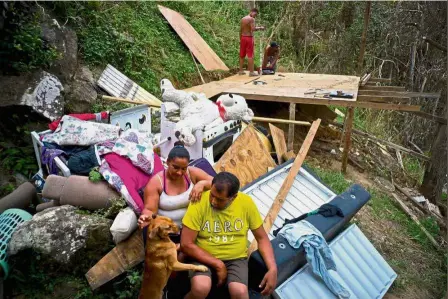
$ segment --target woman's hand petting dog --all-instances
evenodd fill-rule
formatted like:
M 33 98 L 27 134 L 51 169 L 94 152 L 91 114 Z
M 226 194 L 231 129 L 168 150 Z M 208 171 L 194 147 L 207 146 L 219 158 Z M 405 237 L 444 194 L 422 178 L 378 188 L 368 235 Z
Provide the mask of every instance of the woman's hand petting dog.
M 151 215 L 147 215 L 144 214 L 140 215 L 140 216 L 138 220 L 138 225 L 140 229 L 142 229 L 147 226 L 148 226 L 151 218 Z

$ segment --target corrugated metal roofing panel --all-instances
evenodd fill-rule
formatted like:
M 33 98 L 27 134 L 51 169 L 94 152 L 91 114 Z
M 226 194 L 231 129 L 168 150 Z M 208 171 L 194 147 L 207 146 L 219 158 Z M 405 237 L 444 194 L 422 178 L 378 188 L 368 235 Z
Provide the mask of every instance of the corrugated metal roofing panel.
M 397 275 L 357 226 L 353 224 L 332 241 L 330 245 L 337 268 L 337 272 L 331 271 L 331 275 L 343 285 L 350 293 L 350 299 L 382 298 L 385 294 L 397 276 Z M 302 298 L 307 299 L 311 298 L 328 299 L 337 298 L 326 286 L 321 279 L 313 274 L 310 266 L 306 265 L 292 276 L 275 290 L 274 298 L 287 299 L 298 299 Z
M 307 171 L 303 168 L 301 168 L 289 192 L 269 235 L 270 239 L 274 238 L 272 231 L 282 226 L 285 220 L 295 218 L 318 208 L 323 204 L 331 200 L 336 194 L 320 182 Z M 251 196 L 256 204 L 263 219 L 265 218 L 289 171 L 292 166 L 291 161 L 280 168 L 263 178 L 247 187 L 243 192 Z M 253 241 L 253 234 L 249 232 L 248 240 Z

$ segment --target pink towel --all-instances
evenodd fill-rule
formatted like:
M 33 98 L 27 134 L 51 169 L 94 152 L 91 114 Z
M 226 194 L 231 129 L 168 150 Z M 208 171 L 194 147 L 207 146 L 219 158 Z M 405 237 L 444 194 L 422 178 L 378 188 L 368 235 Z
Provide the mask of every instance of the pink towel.
M 153 175 L 164 169 L 162 162 L 159 156 L 154 153 L 154 170 L 152 175 L 149 175 L 142 171 L 138 168 L 133 165 L 130 160 L 115 153 L 111 153 L 104 156 L 112 171 L 116 173 L 120 177 L 127 189 L 132 198 L 141 211 L 144 207 L 144 201 L 141 197 L 138 192 L 141 188 L 145 187 L 148 182 Z

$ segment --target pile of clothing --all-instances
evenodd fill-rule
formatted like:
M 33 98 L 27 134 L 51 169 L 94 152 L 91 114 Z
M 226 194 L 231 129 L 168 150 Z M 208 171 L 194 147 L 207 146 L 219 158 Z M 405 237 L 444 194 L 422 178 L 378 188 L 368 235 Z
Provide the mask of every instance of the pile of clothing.
M 145 187 L 152 175 L 163 169 L 161 158 L 153 152 L 152 136 L 133 129 L 122 131 L 119 126 L 98 122 L 93 122 L 80 119 L 79 115 L 65 115 L 62 119 L 50 125 L 50 129 L 54 128 L 53 132 L 42 136 L 41 140 L 44 145 L 42 152 L 42 163 L 48 166 L 50 174 L 58 174 L 58 169 L 54 161 L 55 157 L 60 157 L 70 170 L 72 174 L 87 175 L 93 168 L 98 167 L 101 174 L 108 183 L 123 196 L 129 206 L 139 215 L 143 209 L 144 205 L 141 191 Z M 93 119 L 98 121 L 108 117 L 107 111 L 99 114 L 86 114 L 90 117 L 85 119 Z

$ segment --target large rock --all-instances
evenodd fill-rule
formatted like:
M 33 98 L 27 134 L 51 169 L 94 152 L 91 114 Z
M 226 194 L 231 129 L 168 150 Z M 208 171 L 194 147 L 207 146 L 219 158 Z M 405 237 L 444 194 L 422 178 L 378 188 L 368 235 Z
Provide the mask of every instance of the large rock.
M 77 57 L 78 47 L 77 43 L 78 41 L 76 33 L 68 27 L 60 25 L 57 20 L 46 14 L 43 14 L 40 26 L 42 30 L 41 38 L 48 44 L 55 48 L 59 54 L 59 58 L 54 61 L 51 66 L 50 71 L 59 77 L 63 83 L 66 83 L 72 79 L 76 71 L 78 64 Z
M 71 113 L 82 113 L 91 112 L 92 105 L 96 100 L 97 96 L 97 92 L 95 88 L 95 82 L 93 78 L 92 72 L 86 66 L 82 66 L 76 73 L 74 78 L 71 82 L 67 92 L 65 96 L 66 105 L 66 109 Z
M 35 252 L 40 254 L 41 257 L 39 261 L 42 266 L 52 265 L 57 266 L 67 271 L 72 271 L 79 270 L 84 271 L 93 265 L 110 249 L 108 245 L 111 243 L 112 239 L 109 231 L 112 221 L 101 217 L 89 215 L 85 215 L 77 213 L 77 209 L 72 206 L 66 205 L 47 209 L 34 215 L 32 219 L 22 224 L 14 233 L 11 239 L 8 249 L 8 254 L 13 256 L 31 249 Z
M 2 97 L 0 97 L 0 107 L 5 106 L 29 106 L 35 111 L 51 120 L 53 120 L 62 116 L 64 112 L 63 86 L 59 79 L 54 75 L 44 71 L 38 71 L 34 73 L 18 76 L 0 76 L 0 89 L 2 92 Z

